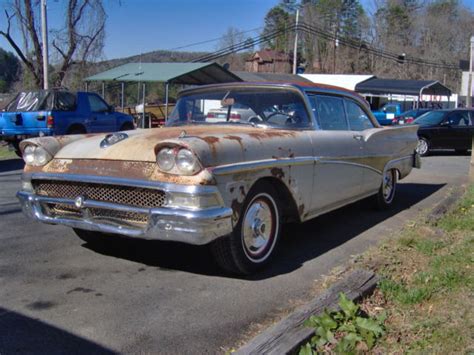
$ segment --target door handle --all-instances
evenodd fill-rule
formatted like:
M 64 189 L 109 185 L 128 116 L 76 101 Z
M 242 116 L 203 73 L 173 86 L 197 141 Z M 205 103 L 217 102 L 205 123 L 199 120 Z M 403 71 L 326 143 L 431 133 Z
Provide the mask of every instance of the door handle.
M 357 135 L 353 135 L 353 138 L 360 141 L 363 140 L 363 135 L 359 135 L 355 134 Z

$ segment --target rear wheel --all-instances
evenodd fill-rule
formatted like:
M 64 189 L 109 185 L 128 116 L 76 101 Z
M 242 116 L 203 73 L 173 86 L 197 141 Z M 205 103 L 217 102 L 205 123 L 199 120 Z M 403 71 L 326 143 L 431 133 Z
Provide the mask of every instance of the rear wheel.
M 16 155 L 21 158 L 23 157 L 22 154 L 22 153 L 19 146 L 19 141 L 15 141 L 11 143 L 11 147 L 13 147 L 13 151 L 14 149 Z
M 232 233 L 215 241 L 211 245 L 211 250 L 216 260 L 220 267 L 229 272 L 239 274 L 251 274 L 269 263 L 274 254 L 275 248 L 279 239 L 281 228 L 281 214 L 274 189 L 268 183 L 260 183 L 249 192 L 244 205 L 240 218 Z
M 394 169 L 389 169 L 383 173 L 383 177 L 381 185 L 378 192 L 374 197 L 375 201 L 375 207 L 378 209 L 386 209 L 390 207 L 394 199 L 396 191 L 397 179 L 397 171 Z
M 73 135 L 76 134 L 83 134 L 87 133 L 85 128 L 81 126 L 72 126 L 72 127 L 68 129 L 67 134 Z
M 429 142 L 426 138 L 422 137 L 420 137 L 416 148 L 416 152 L 421 156 L 426 156 L 430 153 L 429 152 L 430 147 Z

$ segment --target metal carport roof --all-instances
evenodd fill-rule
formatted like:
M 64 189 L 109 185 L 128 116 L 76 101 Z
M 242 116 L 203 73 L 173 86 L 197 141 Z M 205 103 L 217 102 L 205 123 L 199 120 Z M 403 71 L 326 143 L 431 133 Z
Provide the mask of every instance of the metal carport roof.
M 87 82 L 90 81 L 106 81 L 129 82 L 159 82 L 192 85 L 198 85 L 229 82 L 242 81 L 239 77 L 224 68 L 216 63 L 128 63 L 83 79 Z
M 356 92 L 361 93 L 377 95 L 390 94 L 411 95 L 415 96 L 430 95 L 451 96 L 452 92 L 451 90 L 439 82 L 431 80 L 408 80 L 386 79 L 381 79 L 374 77 L 359 83 L 355 87 Z

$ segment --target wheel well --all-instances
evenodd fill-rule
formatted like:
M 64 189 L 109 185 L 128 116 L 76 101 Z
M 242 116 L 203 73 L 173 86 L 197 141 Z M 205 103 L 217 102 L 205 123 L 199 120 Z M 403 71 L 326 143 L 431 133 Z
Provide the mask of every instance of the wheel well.
M 85 127 L 83 125 L 79 124 L 75 123 L 77 124 L 73 124 L 68 128 L 67 133 L 69 134 L 73 132 L 77 132 L 80 131 L 82 133 L 86 133 L 87 131 Z
M 274 188 L 278 199 L 281 203 L 280 204 L 284 222 L 301 221 L 300 215 L 295 201 L 291 193 L 286 185 L 280 180 L 276 178 L 270 177 L 265 177 L 256 181 L 252 187 L 256 186 L 258 183 L 263 182 L 270 184 Z

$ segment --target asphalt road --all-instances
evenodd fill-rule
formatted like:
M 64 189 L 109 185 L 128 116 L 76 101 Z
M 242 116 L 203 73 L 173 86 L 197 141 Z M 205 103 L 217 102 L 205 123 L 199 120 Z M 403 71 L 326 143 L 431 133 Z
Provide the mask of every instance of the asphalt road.
M 470 157 L 447 154 L 423 159 L 423 168 L 415 171 L 398 185 L 398 197 L 391 211 L 375 212 L 363 201 L 303 224 L 286 226 L 275 264 L 266 271 L 247 279 L 226 276 L 218 271 L 206 248 L 161 242 L 112 240 L 106 249 L 95 249 L 81 241 L 66 227 L 45 225 L 28 221 L 21 213 L 14 194 L 20 186 L 21 160 L 0 161 L 0 354 L 23 353 L 103 353 L 114 352 L 137 353 L 215 353 L 236 343 L 255 323 L 264 322 L 300 301 L 311 298 L 311 292 L 320 277 L 355 254 L 360 253 L 401 227 L 408 219 L 415 219 L 420 211 L 435 204 L 453 184 L 459 184 L 467 179 Z

